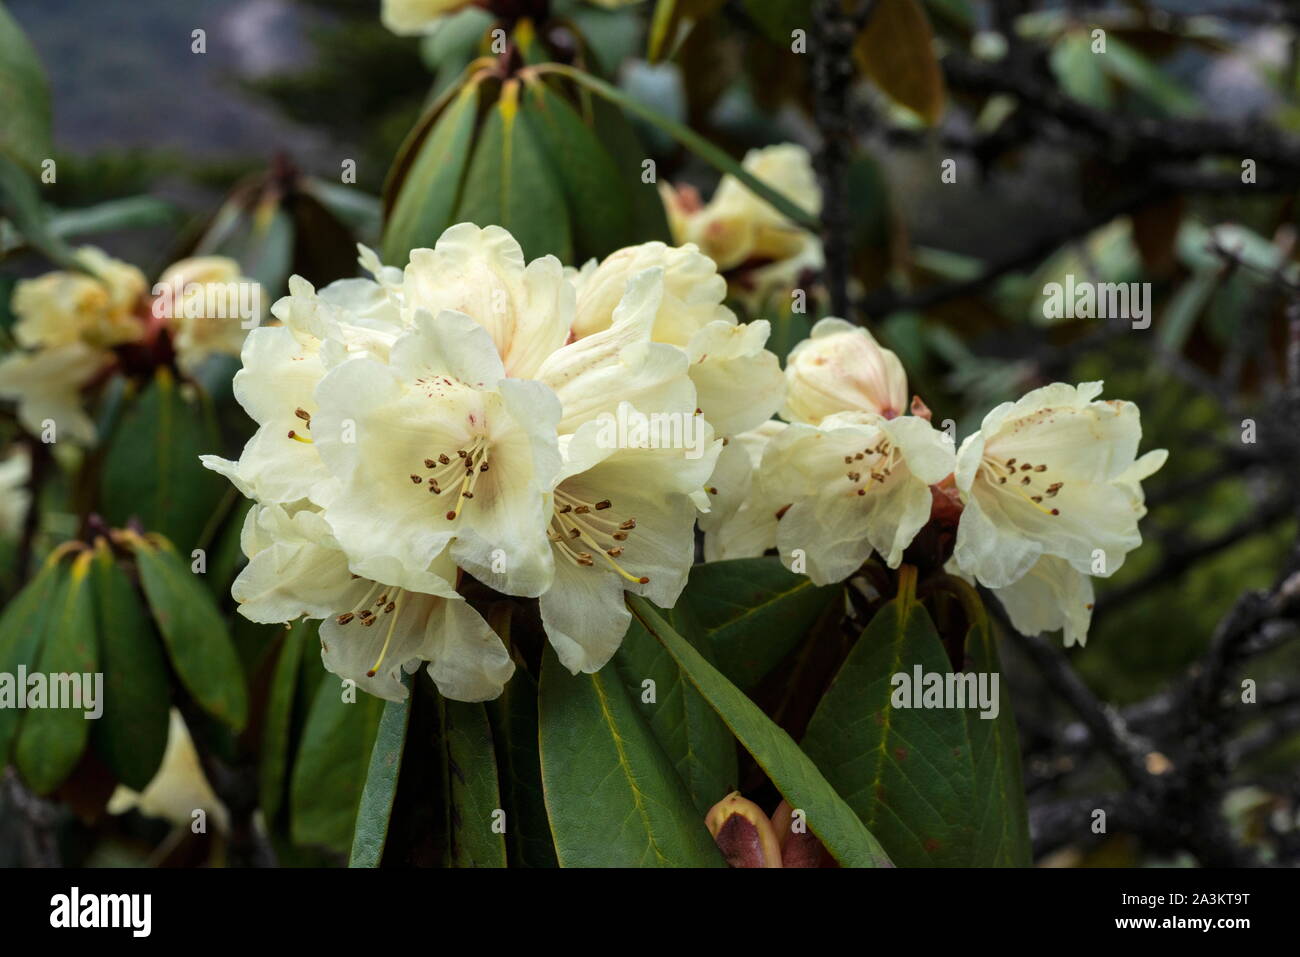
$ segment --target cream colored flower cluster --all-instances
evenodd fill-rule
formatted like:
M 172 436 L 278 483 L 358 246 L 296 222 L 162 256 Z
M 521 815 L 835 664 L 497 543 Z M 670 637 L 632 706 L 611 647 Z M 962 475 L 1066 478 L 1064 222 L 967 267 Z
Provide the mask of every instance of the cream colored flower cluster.
M 87 445 L 95 440 L 95 425 L 83 406 L 81 391 L 113 368 L 114 349 L 151 340 L 165 327 L 180 366 L 189 371 L 214 354 L 238 355 L 246 329 L 238 316 L 209 317 L 208 300 L 227 301 L 227 290 L 235 284 L 255 288 L 254 281 L 241 277 L 239 265 L 226 257 L 209 256 L 181 260 L 164 271 L 156 288 L 183 291 L 166 309 L 159 308 L 143 273 L 135 267 L 110 257 L 91 246 L 77 251 L 77 259 L 86 272 L 57 271 L 17 283 L 10 305 L 16 319 L 12 332 L 20 350 L 0 361 L 0 398 L 17 400 L 19 421 L 35 435 L 45 432 L 47 422 L 55 425 L 55 437 Z M 261 298 L 245 295 L 245 301 Z
M 232 588 L 244 616 L 261 623 L 318 617 L 326 668 L 383 698 L 404 698 L 401 674 L 424 663 L 444 696 L 469 701 L 495 698 L 515 668 L 506 647 L 460 593 L 465 573 L 503 594 L 539 598 L 542 622 L 560 661 L 573 672 L 598 670 L 615 653 L 630 622 L 624 591 L 642 594 L 664 607 L 674 605 L 693 562 L 695 516 L 711 505 L 707 488 L 724 436 L 756 428 L 780 406 L 783 380 L 777 358 L 765 349 L 768 322 L 741 324 L 722 304 L 727 284 L 695 246 L 639 245 L 573 271 L 550 255 L 528 262 L 507 230 L 465 223 L 448 229 L 432 249 L 415 249 L 404 269 L 383 265 L 365 248 L 360 261 L 373 278 L 341 280 L 318 291 L 298 276 L 272 311 L 282 325 L 253 330 L 245 345 L 234 394 L 259 427 L 236 462 L 203 457 L 255 502 L 242 532 L 249 561 Z
M 950 571 L 994 589 L 1017 629 L 1029 634 L 1063 628 L 1066 643 L 1085 641 L 1093 604 L 1092 577 L 1109 577 L 1141 541 L 1137 522 L 1146 513 L 1141 482 L 1165 463 L 1164 449 L 1137 456 L 1141 432 L 1138 408 L 1128 401 L 1099 401 L 1102 383 L 1050 384 L 994 409 L 956 451 L 950 437 L 932 427 L 927 414 L 909 414 L 907 379 L 897 356 L 880 346 L 866 330 L 828 317 L 788 356 L 783 416 L 739 437 L 723 451 L 713 483 L 719 490 L 712 513 L 703 519 L 708 559 L 756 556 L 775 546 L 786 565 L 822 585 L 849 577 L 875 551 L 892 568 L 931 516 L 933 497 L 952 491 L 962 509 Z

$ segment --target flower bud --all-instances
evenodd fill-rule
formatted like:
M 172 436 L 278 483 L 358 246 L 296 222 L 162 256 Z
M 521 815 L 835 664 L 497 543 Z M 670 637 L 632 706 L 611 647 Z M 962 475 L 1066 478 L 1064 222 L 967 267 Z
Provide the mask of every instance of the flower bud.
M 781 849 L 782 866 L 788 868 L 813 868 L 838 866 L 817 836 L 808 830 L 801 816 L 797 818 L 789 802 L 783 799 L 770 820 Z
M 816 425 L 831 414 L 848 411 L 862 411 L 894 418 L 907 410 L 907 380 L 901 362 L 892 351 L 882 348 L 867 330 L 837 318 L 824 318 L 815 325 L 810 338 L 796 345 L 788 357 L 786 369 L 787 396 L 782 416 L 788 420 Z
M 730 866 L 738 868 L 782 868 L 781 851 L 776 835 L 768 818 L 755 803 L 741 796 L 739 792 L 732 792 L 712 807 L 706 816 L 705 823 Z

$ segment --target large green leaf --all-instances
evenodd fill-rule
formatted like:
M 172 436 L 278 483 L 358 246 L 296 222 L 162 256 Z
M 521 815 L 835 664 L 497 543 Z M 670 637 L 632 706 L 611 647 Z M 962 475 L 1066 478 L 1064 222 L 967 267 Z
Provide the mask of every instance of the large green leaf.
M 295 844 L 318 845 L 346 854 L 353 844 L 355 822 L 385 702 L 368 694 L 351 689 L 356 701 L 345 701 L 340 682 L 333 675 L 326 675 L 319 684 L 305 727 L 293 770 L 290 796 L 291 834 Z
M 1021 765 L 1021 754 L 1014 714 L 1004 682 L 999 681 L 999 700 L 997 718 L 982 718 L 977 710 L 966 710 L 966 723 L 974 763 L 975 787 L 974 823 L 975 833 L 972 863 L 977 866 L 1031 866 L 1032 857 Z M 952 581 L 961 592 L 971 625 L 966 637 L 965 648 L 967 669 L 978 674 L 1001 675 L 1001 667 L 993 630 L 977 593 L 959 578 Z
M 16 676 L 21 666 L 31 672 L 38 668 L 42 640 L 55 616 L 58 605 L 57 598 L 65 588 L 69 567 L 57 553 L 47 560 L 33 580 L 6 606 L 0 621 L 0 674 Z M 0 710 L 0 768 L 7 763 L 10 746 L 24 712 L 15 707 L 16 702 L 7 702 Z
M 952 670 L 945 650 L 926 610 L 915 600 L 915 572 L 905 567 L 897 597 L 880 609 L 864 631 L 812 717 L 803 741 L 804 749 L 900 866 L 965 865 L 972 863 L 976 820 L 974 770 L 964 710 L 937 706 L 893 708 L 894 676 L 902 674 L 912 680 L 916 666 L 925 674 L 946 675 Z
M 402 179 L 384 231 L 383 252 L 385 262 L 400 264 L 408 261 L 411 248 L 432 246 L 443 230 L 453 223 L 452 214 L 456 207 L 465 170 L 470 154 L 478 110 L 478 83 L 468 83 L 438 117 L 431 130 L 421 143 Z
M 693 683 L 790 804 L 805 813 L 808 826 L 841 865 L 866 867 L 889 866 L 891 861 L 874 836 L 819 771 L 811 759 L 741 691 L 733 685 L 661 617 L 652 604 L 637 596 L 628 600 L 635 617 L 666 648 Z
M 746 690 L 752 687 L 798 645 L 821 614 L 842 594 L 839 586 L 816 587 L 806 576 L 787 571 L 776 556 L 711 562 L 692 567 L 689 582 L 678 603 L 688 606 L 712 653 L 715 666 L 733 683 Z
M 410 717 L 410 695 L 401 702 L 387 701 L 380 720 L 357 812 L 349 867 L 374 868 L 379 866 L 387 839 L 390 818 L 397 787 Z M 403 683 L 409 691 L 412 683 L 410 674 L 403 674 Z
M 555 867 L 557 862 L 546 812 L 541 779 L 538 743 L 538 715 L 537 684 L 532 674 L 519 666 L 498 698 L 486 704 L 499 772 L 502 806 L 507 816 L 506 845 L 510 866 Z M 490 622 L 503 640 L 509 643 L 506 622 L 489 618 Z
M 15 746 L 14 762 L 27 784 L 39 794 L 47 794 L 56 788 L 75 767 L 87 743 L 91 722 L 85 715 L 90 709 L 84 695 L 94 691 L 85 684 L 99 671 L 93 587 L 89 575 L 92 553 L 85 551 L 78 555 L 54 605 L 53 614 L 42 644 L 38 668 L 49 684 L 45 706 L 31 710 L 23 720 Z M 75 700 L 56 700 L 55 685 L 70 689 L 73 679 L 83 690 L 83 699 L 74 707 Z
M 507 862 L 505 837 L 499 828 L 503 822 L 508 828 L 512 822 L 500 820 L 502 805 L 491 729 L 483 704 L 440 699 L 441 741 L 444 774 L 446 825 L 450 863 L 458 867 L 505 867 Z
M 221 477 L 201 466 L 198 456 L 219 447 L 214 420 L 203 400 L 183 398 L 172 375 L 161 369 L 146 389 L 129 404 L 116 429 L 103 467 L 101 504 L 105 519 L 114 526 L 124 526 L 133 515 L 150 531 L 161 532 L 187 554 L 200 544 L 206 527 L 227 488 Z
M 247 718 L 248 703 L 243 670 L 224 620 L 211 595 L 165 539 L 152 535 L 147 539 L 137 536 L 131 538 L 144 591 L 174 667 L 183 685 L 203 709 L 235 730 L 242 730 Z
M 620 248 L 632 245 L 641 239 L 634 231 L 630 203 L 621 186 L 618 170 L 607 150 L 575 110 L 541 80 L 535 78 L 525 89 L 525 109 L 520 113 L 529 124 L 563 190 L 567 203 L 574 247 L 572 261 L 580 263 L 594 257 L 599 259 Z
M 722 866 L 722 858 L 682 782 L 617 677 L 609 669 L 593 674 L 570 675 L 548 646 L 544 656 L 539 695 L 542 782 L 556 849 L 561 866 Z
M 676 662 L 661 644 L 654 640 L 639 622 L 634 619 L 613 662 L 626 683 L 628 693 L 639 706 L 657 740 L 674 765 L 699 812 L 703 814 L 737 786 L 738 772 L 735 742 L 728 728 L 682 673 Z M 646 701 L 646 681 L 653 682 L 654 701 Z
M 490 111 L 479 133 L 455 220 L 472 222 L 480 226 L 498 225 L 508 230 L 520 244 L 528 260 L 552 253 L 565 263 L 572 261 L 572 239 L 564 198 L 529 122 L 520 119 L 519 81 L 507 81 L 503 86 L 500 98 Z
M 50 95 L 47 81 L 37 54 L 10 13 L 0 3 L 0 153 L 6 153 L 33 172 L 39 169 L 41 162 L 52 154 Z
M 96 601 L 106 704 L 102 718 L 95 723 L 94 738 L 96 750 L 122 783 L 137 791 L 143 791 L 161 765 L 168 739 L 170 723 L 170 692 L 166 661 L 151 621 L 132 581 L 118 564 L 106 541 L 102 538 L 97 541 L 92 574 Z

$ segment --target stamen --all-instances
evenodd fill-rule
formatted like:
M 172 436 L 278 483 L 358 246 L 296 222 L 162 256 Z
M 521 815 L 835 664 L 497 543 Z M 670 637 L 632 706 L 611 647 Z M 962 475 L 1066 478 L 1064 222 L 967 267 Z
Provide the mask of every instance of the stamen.
M 391 622 L 377 661 L 367 673 L 367 677 L 374 677 L 377 673 L 382 664 L 387 653 L 395 630 L 395 626 L 399 616 L 394 615 Z M 396 605 L 400 603 L 405 596 L 405 592 L 399 591 L 396 602 L 387 606 L 385 612 L 392 612 Z

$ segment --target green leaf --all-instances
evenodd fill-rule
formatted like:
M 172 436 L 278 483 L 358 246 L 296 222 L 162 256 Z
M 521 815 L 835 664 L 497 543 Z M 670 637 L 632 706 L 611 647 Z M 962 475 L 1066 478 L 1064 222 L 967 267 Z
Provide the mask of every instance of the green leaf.
M 737 787 L 738 775 L 736 747 L 729 729 L 684 676 L 676 662 L 659 643 L 650 636 L 639 622 L 634 619 L 613 662 L 626 683 L 628 696 L 638 705 L 652 732 L 671 761 L 701 815 Z M 643 701 L 645 680 L 654 681 L 655 701 Z
M 305 726 L 299 751 L 293 769 L 290 799 L 292 840 L 299 845 L 319 845 L 345 854 L 352 848 L 358 809 L 385 703 L 382 699 L 352 690 L 357 699 L 351 703 L 344 701 L 340 682 L 333 675 L 326 675 L 319 685 Z
M 386 701 L 379 724 L 357 812 L 349 867 L 376 868 L 382 859 L 398 782 L 409 723 L 411 699 L 409 695 L 401 702 Z M 409 692 L 412 684 L 411 675 L 403 673 L 402 682 Z
M 31 710 L 23 720 L 15 747 L 14 762 L 27 784 L 38 794 L 47 794 L 55 789 L 75 767 L 87 743 L 91 722 L 87 718 L 88 703 L 83 696 L 77 707 L 56 707 L 56 684 L 64 686 L 58 695 L 71 691 L 72 679 L 87 692 L 94 692 L 84 686 L 85 677 L 98 673 L 98 660 L 94 595 L 88 572 L 93 554 L 86 550 L 78 555 L 54 605 L 42 645 L 38 668 L 48 681 L 45 706 Z
M 719 671 L 742 689 L 750 689 L 797 646 L 826 608 L 842 594 L 839 586 L 816 587 L 806 576 L 787 571 L 775 556 L 706 563 L 692 567 L 689 582 L 678 603 L 689 607 L 703 634 Z
M 972 863 L 975 826 L 974 770 L 964 710 L 939 707 L 892 708 L 893 676 L 902 673 L 912 677 L 917 666 L 926 674 L 944 675 L 953 670 L 928 613 L 915 599 L 915 571 L 907 568 L 900 578 L 899 595 L 875 613 L 811 718 L 803 742 L 804 749 L 900 866 L 964 866 Z
M 593 674 L 570 675 L 548 646 L 544 654 L 539 699 L 542 782 L 559 864 L 566 867 L 689 866 L 722 866 L 723 860 L 681 781 L 618 679 L 609 669 Z
M 210 593 L 182 561 L 170 543 L 156 536 L 145 539 L 134 535 L 132 543 L 144 591 L 174 667 L 184 687 L 203 709 L 237 731 L 242 729 L 247 719 L 248 703 L 243 670 L 224 620 Z
M 743 0 L 743 6 L 746 12 L 773 43 L 789 48 L 793 40 L 792 34 L 795 29 L 803 29 L 807 32 L 811 32 L 810 11 L 806 0 Z
M 8 603 L 0 620 L 0 674 L 17 675 L 20 666 L 31 672 L 38 667 L 42 640 L 55 616 L 57 597 L 65 590 L 68 568 L 57 552 L 47 560 L 32 581 Z M 0 707 L 0 769 L 7 763 L 10 747 L 24 712 L 11 705 Z
M 427 137 L 420 143 L 412 161 L 402 178 L 385 226 L 383 244 L 384 262 L 406 263 L 411 249 L 432 246 L 443 231 L 454 222 L 452 215 L 458 203 L 461 186 L 469 159 L 478 111 L 478 83 L 467 83 L 438 117 Z
M 1074 30 L 1063 33 L 1053 46 L 1049 58 L 1049 65 L 1062 89 L 1070 96 L 1080 102 L 1098 109 L 1109 110 L 1114 109 L 1114 95 L 1109 78 L 1101 63 L 1105 55 L 1092 53 L 1090 36 L 1083 30 Z
M 150 531 L 159 531 L 186 553 L 201 545 L 204 530 L 227 488 L 221 477 L 201 466 L 199 456 L 220 446 L 212 416 L 201 400 L 183 399 L 173 376 L 162 368 L 140 396 L 130 403 L 115 431 L 103 467 L 101 504 L 105 519 L 113 526 L 125 526 L 134 515 Z
M 808 826 L 841 865 L 857 867 L 890 866 L 889 858 L 868 829 L 782 728 L 773 723 L 759 708 L 666 623 L 652 605 L 644 599 L 633 596 L 628 599 L 633 614 L 666 649 L 791 805 L 805 812 Z
M 671 136 L 696 155 L 723 173 L 732 175 L 742 182 L 744 186 L 774 207 L 777 211 L 797 225 L 813 231 L 820 231 L 820 225 L 817 217 L 747 171 L 727 153 L 687 127 L 638 102 L 617 88 L 578 69 L 560 64 L 547 64 L 537 70 L 568 77 L 617 106 L 625 113 L 639 117 Z
M 32 172 L 39 169 L 42 161 L 52 155 L 50 94 L 47 80 L 38 55 L 11 14 L 0 4 L 0 153 L 6 153 Z
M 262 744 L 259 765 L 259 803 L 267 823 L 274 823 L 283 804 L 288 766 L 293 713 L 304 651 L 307 645 L 315 646 L 319 622 L 307 619 L 300 619 L 284 633 L 279 647 L 263 720 Z
M 472 222 L 480 226 L 498 225 L 508 230 L 520 244 L 528 260 L 552 253 L 563 262 L 572 262 L 572 244 L 569 221 L 561 189 L 544 158 L 542 149 L 528 122 L 520 119 L 519 83 L 512 80 L 503 85 L 500 99 L 491 110 L 480 132 L 466 177 L 465 187 L 455 218 L 456 222 Z
M 100 756 L 123 784 L 134 790 L 143 791 L 160 767 L 167 745 L 170 722 L 170 689 L 166 662 L 152 624 L 132 581 L 118 564 L 106 541 L 97 541 L 92 573 L 98 617 L 105 699 L 110 703 L 94 727 L 94 743 Z
M 574 246 L 573 261 L 581 263 L 593 257 L 600 259 L 620 248 L 632 245 L 641 239 L 635 234 L 628 199 L 623 195 L 617 169 L 612 158 L 587 124 L 571 106 L 539 80 L 535 80 L 526 87 L 526 108 L 521 111 L 562 187 L 566 199 Z
M 28 244 L 39 251 L 53 262 L 66 270 L 86 272 L 86 268 L 76 259 L 75 252 L 53 231 L 48 212 L 43 203 L 35 179 L 14 160 L 0 152 L 0 213 L 9 218 Z
M 967 709 L 966 722 L 974 764 L 974 805 L 975 843 L 972 858 L 973 866 L 1031 867 L 1032 853 L 1021 765 L 1021 754 L 1015 718 L 1005 684 L 1000 680 L 997 718 L 982 718 L 978 709 Z M 1000 676 L 1002 672 L 993 630 L 978 594 L 960 579 L 953 579 L 955 586 L 960 589 L 968 615 L 973 620 L 965 641 L 967 671 Z
M 451 865 L 458 867 L 506 867 L 507 859 L 504 835 L 493 830 L 499 823 L 496 812 L 502 808 L 492 736 L 484 704 L 459 702 L 440 698 L 441 741 L 444 765 L 443 782 L 446 789 L 445 811 L 448 816 L 447 831 Z M 514 823 L 506 820 L 507 829 Z
M 934 52 L 933 35 L 925 10 L 917 0 L 889 0 L 874 6 L 869 20 L 855 43 L 854 54 L 863 69 L 890 98 L 914 112 L 929 124 L 936 124 L 944 111 L 945 93 L 943 75 Z
M 516 671 L 498 698 L 486 704 L 500 777 L 502 806 L 507 816 L 506 846 L 510 866 L 541 867 L 556 867 L 557 859 L 547 818 L 542 785 L 538 744 L 538 692 L 536 680 L 521 666 Z

